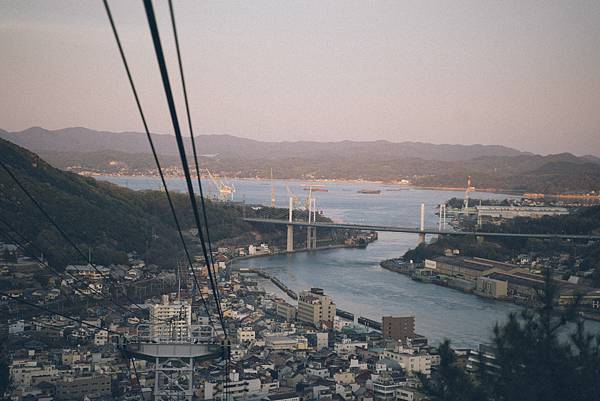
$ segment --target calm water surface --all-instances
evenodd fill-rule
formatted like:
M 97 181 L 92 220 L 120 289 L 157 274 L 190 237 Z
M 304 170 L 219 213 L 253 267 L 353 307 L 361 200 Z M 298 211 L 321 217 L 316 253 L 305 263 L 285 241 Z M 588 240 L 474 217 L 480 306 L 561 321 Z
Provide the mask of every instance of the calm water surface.
M 507 303 L 488 300 L 443 287 L 415 282 L 405 276 L 382 269 L 378 264 L 381 260 L 401 255 L 416 244 L 417 238 L 415 234 L 389 233 L 379 233 L 379 240 L 364 249 L 338 249 L 250 259 L 236 262 L 236 267 L 260 268 L 278 277 L 295 291 L 320 286 L 330 295 L 339 307 L 359 315 L 378 320 L 384 315 L 415 315 L 418 332 L 427 336 L 434 344 L 445 338 L 450 338 L 455 346 L 475 347 L 481 342 L 489 338 L 494 324 L 505 319 L 508 313 L 520 310 L 517 306 Z M 325 183 L 328 192 L 316 192 L 317 207 L 334 220 L 342 222 L 382 224 L 417 227 L 419 223 L 419 208 L 421 203 L 426 203 L 426 226 L 436 226 L 435 206 L 452 197 L 463 197 L 461 192 L 415 189 L 371 183 Z M 270 204 L 271 192 L 271 183 L 267 181 L 235 180 L 236 193 L 235 198 L 249 203 Z M 146 177 L 101 177 L 109 181 L 135 189 L 159 189 L 159 179 Z M 286 184 L 296 195 L 303 198 L 307 193 L 298 181 L 275 181 L 278 207 L 287 207 Z M 184 181 L 180 179 L 169 179 L 167 186 L 175 190 L 184 190 Z M 489 193 L 473 193 L 471 197 L 496 198 L 504 199 L 509 196 Z M 379 195 L 357 194 L 358 189 L 381 189 Z M 210 192 L 215 190 L 212 183 L 208 182 L 202 185 Z M 599 324 L 590 324 L 597 332 Z

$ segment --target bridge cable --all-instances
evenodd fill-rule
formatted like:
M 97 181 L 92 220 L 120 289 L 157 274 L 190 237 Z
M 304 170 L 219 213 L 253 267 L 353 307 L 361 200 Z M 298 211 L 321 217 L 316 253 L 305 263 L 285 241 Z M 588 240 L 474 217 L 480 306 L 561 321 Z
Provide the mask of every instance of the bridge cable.
M 120 39 L 109 5 L 107 0 L 103 0 L 107 14 L 115 39 L 133 94 L 136 104 L 153 156 L 167 199 L 181 243 L 183 247 L 185 255 L 197 289 L 208 317 L 210 326 L 216 331 L 215 326 L 210 313 L 193 267 L 193 262 L 184 238 L 179 220 L 177 216 L 171 196 L 162 169 L 152 137 L 150 133 L 145 115 L 143 111 L 137 91 Z

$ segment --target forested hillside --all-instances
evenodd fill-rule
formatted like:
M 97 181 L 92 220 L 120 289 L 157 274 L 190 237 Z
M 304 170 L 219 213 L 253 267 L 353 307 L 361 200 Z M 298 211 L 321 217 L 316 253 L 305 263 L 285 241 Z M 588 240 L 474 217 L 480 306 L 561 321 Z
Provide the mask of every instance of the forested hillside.
M 126 262 L 126 252 L 135 251 L 147 257 L 148 261 L 165 266 L 182 256 L 181 247 L 164 193 L 157 191 L 134 191 L 105 182 L 63 171 L 51 166 L 36 155 L 7 141 L 0 140 L 0 153 L 2 160 L 50 215 L 86 253 L 91 249 L 94 262 L 102 264 Z M 45 257 L 58 266 L 83 261 L 35 207 L 4 170 L 0 168 L 0 217 L 12 225 L 45 252 Z M 255 235 L 278 235 L 278 228 L 253 226 L 240 220 L 245 212 L 250 216 L 273 212 L 273 210 L 256 210 L 249 208 L 245 211 L 239 206 L 208 202 L 207 209 L 213 241 L 244 237 L 251 239 Z M 192 214 L 187 196 L 180 193 L 172 193 L 175 206 L 184 229 L 189 231 L 193 226 Z M 8 231 L 7 227 L 0 223 L 0 232 Z

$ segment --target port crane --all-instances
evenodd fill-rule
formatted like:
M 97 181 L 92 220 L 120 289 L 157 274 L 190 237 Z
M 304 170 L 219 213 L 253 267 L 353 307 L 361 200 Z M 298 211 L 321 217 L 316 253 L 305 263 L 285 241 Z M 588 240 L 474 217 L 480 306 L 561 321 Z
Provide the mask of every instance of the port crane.
M 468 176 L 467 182 L 467 186 L 465 192 L 462 211 L 464 213 L 468 213 L 469 211 L 469 194 L 475 190 L 475 187 L 471 185 L 471 176 Z
M 271 206 L 273 209 L 276 205 L 276 195 L 274 183 L 273 178 L 273 171 L 271 167 L 270 172 L 271 190 Z
M 286 182 L 285 186 L 288 197 L 292 199 L 292 202 L 293 206 L 297 205 L 300 201 L 299 197 L 293 193 L 287 184 Z
M 224 202 L 228 201 L 233 200 L 233 195 L 235 192 L 235 186 L 231 183 L 226 183 L 220 178 L 214 176 L 210 171 L 211 170 L 205 169 L 208 175 L 217 189 L 218 192 L 217 199 Z

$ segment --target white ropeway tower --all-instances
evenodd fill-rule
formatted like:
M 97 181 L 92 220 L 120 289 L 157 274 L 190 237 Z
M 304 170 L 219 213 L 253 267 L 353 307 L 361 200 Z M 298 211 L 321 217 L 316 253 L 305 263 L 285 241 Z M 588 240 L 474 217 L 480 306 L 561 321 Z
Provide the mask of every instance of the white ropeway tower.
M 152 393 L 152 401 L 164 401 L 177 400 L 192 401 L 195 392 L 194 369 L 195 363 L 199 361 L 220 358 L 222 354 L 222 346 L 215 343 L 215 334 L 211 326 L 199 324 L 191 324 L 191 307 L 187 303 L 178 301 L 171 303 L 166 303 L 163 298 L 163 303 L 152 307 L 155 318 L 151 320 L 150 325 L 139 325 L 137 341 L 123 345 L 124 351 L 129 357 L 145 360 L 153 364 L 154 380 L 154 387 Z

